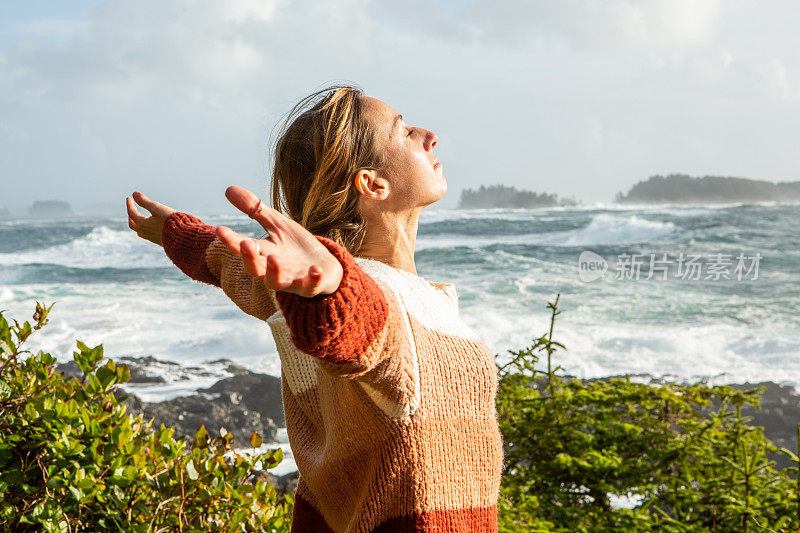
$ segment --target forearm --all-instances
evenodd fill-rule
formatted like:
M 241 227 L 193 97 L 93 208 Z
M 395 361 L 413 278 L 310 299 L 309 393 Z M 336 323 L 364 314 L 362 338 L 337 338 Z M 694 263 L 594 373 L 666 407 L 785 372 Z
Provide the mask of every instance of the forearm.
M 276 299 L 292 333 L 292 341 L 300 350 L 334 363 L 352 362 L 366 357 L 370 359 L 378 355 L 374 353 L 376 341 L 380 338 L 386 324 L 389 312 L 387 300 L 377 283 L 360 268 L 348 250 L 327 238 L 316 236 L 342 264 L 343 274 L 338 288 L 331 294 L 307 298 L 291 293 L 280 291 L 276 293 Z
M 215 227 L 204 223 L 199 219 L 186 213 L 176 212 L 166 218 L 162 231 L 163 248 L 167 256 L 181 271 L 192 279 L 220 287 L 220 278 L 212 273 L 206 261 L 206 251 L 215 239 Z
M 176 212 L 166 219 L 163 232 L 163 241 L 165 253 L 179 269 L 192 279 L 220 287 L 233 302 L 246 313 L 264 321 L 277 310 L 273 294 L 266 286 L 263 279 L 251 276 L 246 272 L 241 257 L 234 254 L 215 236 L 216 227 L 204 223 L 199 219 L 185 213 Z
M 385 353 L 385 345 L 393 337 L 388 330 L 396 330 L 400 308 L 394 298 L 389 302 L 383 291 L 373 279 L 363 271 L 346 248 L 323 236 L 315 236 L 336 258 L 342 266 L 342 279 L 334 293 L 307 298 L 285 291 L 270 291 L 262 278 L 254 278 L 245 272 L 242 258 L 232 253 L 215 235 L 215 228 L 186 213 L 174 213 L 165 220 L 163 236 L 164 248 L 168 256 L 183 272 L 193 279 L 221 287 L 233 302 L 247 313 L 264 320 L 277 311 L 277 302 L 291 332 L 292 341 L 300 350 L 331 363 L 367 368 L 374 366 Z

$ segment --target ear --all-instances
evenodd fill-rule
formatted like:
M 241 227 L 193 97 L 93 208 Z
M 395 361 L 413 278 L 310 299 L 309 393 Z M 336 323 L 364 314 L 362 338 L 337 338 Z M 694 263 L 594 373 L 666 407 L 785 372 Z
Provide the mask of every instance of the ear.
M 355 174 L 354 181 L 355 186 L 361 195 L 365 198 L 379 200 L 385 199 L 389 195 L 388 182 L 384 179 L 379 177 L 375 170 L 361 169 Z

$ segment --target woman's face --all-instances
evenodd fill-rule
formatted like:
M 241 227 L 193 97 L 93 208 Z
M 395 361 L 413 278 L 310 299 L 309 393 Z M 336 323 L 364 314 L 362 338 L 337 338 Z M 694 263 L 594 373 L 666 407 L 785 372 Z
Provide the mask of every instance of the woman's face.
M 364 97 L 366 116 L 374 126 L 378 140 L 378 145 L 385 155 L 386 166 L 378 174 L 378 179 L 382 179 L 389 192 L 387 198 L 395 208 L 410 208 L 427 206 L 440 199 L 447 192 L 447 183 L 444 177 L 442 164 L 438 162 L 433 150 L 438 141 L 437 136 L 432 132 L 423 128 L 407 125 L 400 114 L 387 104 L 374 98 Z

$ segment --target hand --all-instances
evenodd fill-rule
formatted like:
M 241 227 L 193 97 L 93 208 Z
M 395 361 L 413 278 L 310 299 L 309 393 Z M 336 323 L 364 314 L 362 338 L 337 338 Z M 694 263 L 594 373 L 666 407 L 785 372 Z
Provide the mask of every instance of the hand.
M 239 234 L 224 226 L 217 227 L 216 234 L 233 253 L 242 257 L 246 271 L 253 276 L 263 277 L 266 286 L 272 290 L 290 292 L 308 298 L 322 294 L 331 294 L 338 289 L 343 273 L 341 263 L 315 236 L 298 223 L 263 204 L 261 211 L 252 217 L 270 234 L 267 239 L 253 239 Z M 249 216 L 258 206 L 260 198 L 243 187 L 231 186 L 226 191 L 226 197 L 233 205 Z
M 129 227 L 136 232 L 138 236 L 163 247 L 162 238 L 162 233 L 164 222 L 169 215 L 176 211 L 169 207 L 149 199 L 139 191 L 133 193 L 132 198 L 127 196 L 126 201 Z M 139 213 L 134 201 L 152 214 L 149 218 Z

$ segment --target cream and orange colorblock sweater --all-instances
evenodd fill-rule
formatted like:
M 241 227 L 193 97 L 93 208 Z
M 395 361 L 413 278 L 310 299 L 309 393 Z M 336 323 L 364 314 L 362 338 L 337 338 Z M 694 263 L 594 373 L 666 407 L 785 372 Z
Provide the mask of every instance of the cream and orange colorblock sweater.
M 497 383 L 496 367 L 492 353 L 459 316 L 457 292 L 453 283 L 436 283 L 372 259 L 356 257 L 330 239 L 316 236 L 343 265 L 343 278 L 336 293 L 309 298 L 266 288 L 262 279 L 248 276 L 239 257 L 231 253 L 214 234 L 215 228 L 179 211 L 167 217 L 163 233 L 164 248 L 169 258 L 191 278 L 220 287 L 243 311 L 269 323 L 282 363 L 282 395 L 289 441 L 300 473 L 292 524 L 292 532 L 497 532 L 497 503 L 503 455 L 494 402 Z

